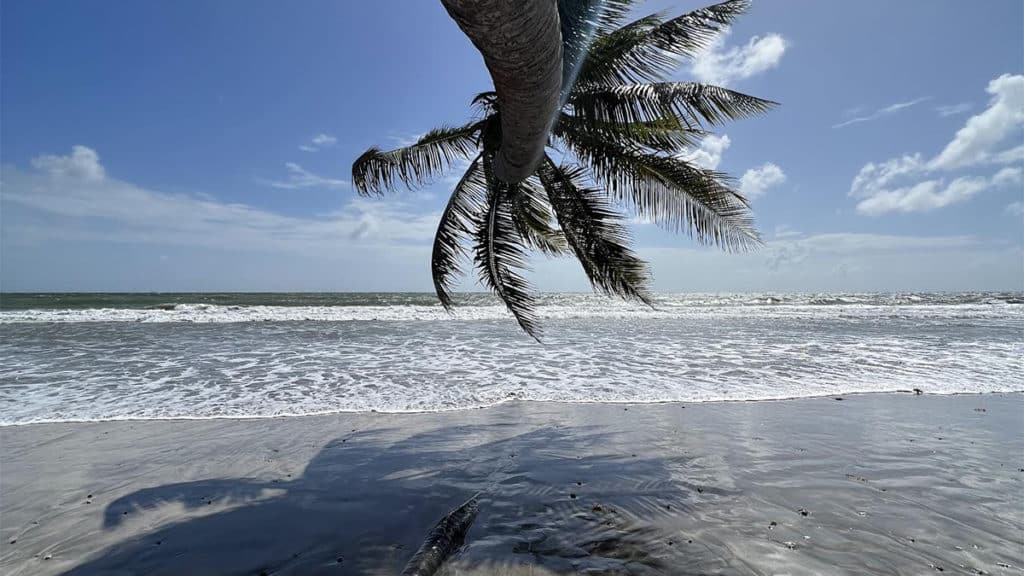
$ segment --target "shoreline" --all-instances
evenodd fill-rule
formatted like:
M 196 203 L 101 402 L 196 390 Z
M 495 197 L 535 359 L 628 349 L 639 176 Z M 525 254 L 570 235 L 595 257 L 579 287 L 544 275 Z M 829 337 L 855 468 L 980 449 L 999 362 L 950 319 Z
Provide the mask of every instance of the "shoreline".
M 21 425 L 0 428 L 3 465 L 0 469 L 0 571 L 6 574 L 99 574 L 103 573 L 196 574 L 397 574 L 437 521 L 472 494 L 483 491 L 480 512 L 461 551 L 451 559 L 451 574 L 747 574 L 948 573 L 1020 574 L 1024 544 L 1024 393 L 929 395 L 871 393 L 789 400 L 638 404 L 513 401 L 484 409 L 412 413 L 356 413 L 256 419 L 160 420 Z
M 696 405 L 789 402 L 805 400 L 816 400 L 839 397 L 892 396 L 921 396 L 944 397 L 1008 395 L 1024 395 L 1024 389 L 980 392 L 930 392 L 922 390 L 920 394 L 911 388 L 882 391 L 839 392 L 806 396 L 794 396 L 741 399 L 624 401 L 608 400 L 574 400 L 570 402 L 556 400 L 509 398 L 487 405 L 430 410 L 331 410 L 320 412 L 266 415 L 212 416 L 184 416 L 141 418 L 132 416 L 111 418 L 34 421 L 19 423 L 0 423 L 0 431 L 9 428 L 72 424 L 176 422 L 225 421 L 249 421 L 256 422 L 268 420 L 333 416 L 378 414 L 387 415 L 410 415 L 447 414 L 492 409 L 513 403 L 545 405 L 565 405 L 654 406 L 671 404 Z

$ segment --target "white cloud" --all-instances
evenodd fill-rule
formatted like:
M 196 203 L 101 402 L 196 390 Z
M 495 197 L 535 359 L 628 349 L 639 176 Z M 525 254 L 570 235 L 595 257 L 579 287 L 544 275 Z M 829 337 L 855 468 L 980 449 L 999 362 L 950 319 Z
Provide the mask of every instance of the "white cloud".
M 889 212 L 918 212 L 929 211 L 967 200 L 990 186 L 991 182 L 985 178 L 975 177 L 962 177 L 954 180 L 947 185 L 939 180 L 930 180 L 918 183 L 912 186 L 890 190 L 881 190 L 857 204 L 856 210 L 860 213 L 870 215 L 877 215 Z
M 994 164 L 1011 164 L 1024 162 L 1024 145 L 1020 145 L 994 154 L 990 157 L 990 162 Z
M 336 179 L 320 176 L 310 172 L 296 163 L 289 162 L 284 164 L 289 176 L 286 180 L 263 180 L 263 182 L 272 187 L 283 189 L 296 189 L 313 187 L 326 188 L 340 188 L 348 185 L 347 181 L 340 179 Z
M 693 150 L 689 150 L 682 155 L 683 158 L 698 165 L 703 168 L 713 170 L 717 168 L 722 158 L 723 153 L 728 149 L 731 144 L 730 138 L 724 134 L 720 136 L 712 134 L 705 137 L 701 142 L 699 148 Z
M 1006 206 L 1005 211 L 1008 214 L 1019 218 L 1024 216 L 1024 201 L 1015 201 Z
M 1010 136 L 1015 134 L 1019 139 L 1024 121 L 1024 75 L 1015 75 L 1003 74 L 989 83 L 987 90 L 993 96 L 987 109 L 979 114 L 971 117 L 939 155 L 929 163 L 929 167 L 936 170 L 948 170 L 975 165 L 991 161 L 996 147 Z
M 916 105 L 929 99 L 929 97 L 923 97 L 908 101 L 895 103 L 880 109 L 870 114 L 854 117 L 839 123 L 833 125 L 832 128 L 840 128 L 854 124 L 871 121 L 882 117 L 887 116 Z M 849 111 L 843 114 L 846 115 Z
M 970 118 L 938 155 L 930 160 L 925 160 L 920 153 L 890 159 L 880 163 L 868 162 L 852 180 L 849 196 L 859 199 L 857 210 L 860 214 L 875 215 L 891 212 L 916 212 L 933 210 L 966 201 L 986 189 L 1020 185 L 1021 169 L 1007 166 L 989 177 L 975 175 L 961 176 L 948 182 L 938 174 L 973 166 L 999 164 L 1012 164 L 1024 161 L 1024 145 L 999 149 L 1010 134 L 1019 133 L 1024 123 L 1024 76 L 1003 75 L 990 82 L 987 89 L 994 96 L 988 109 Z
M 786 175 L 780 167 L 770 162 L 764 164 L 760 167 L 749 169 L 744 173 L 740 180 L 740 190 L 748 200 L 753 200 L 761 196 L 769 189 L 786 181 Z
M 105 178 L 105 171 L 100 163 L 98 154 L 93 150 L 85 146 L 75 145 L 72 149 L 72 153 L 68 156 L 45 155 L 32 159 L 31 164 L 36 168 L 56 177 L 80 178 L 87 180 L 101 180 Z
M 884 188 L 883 178 L 868 183 L 859 183 L 855 178 L 854 187 L 861 186 L 857 194 L 864 199 L 856 206 L 859 213 L 870 215 L 877 215 L 889 212 L 920 212 L 933 210 L 965 201 L 986 189 L 1010 187 L 1021 184 L 1022 169 L 1013 167 L 1008 167 L 1000 170 L 990 178 L 971 176 L 956 178 L 947 185 L 942 179 L 925 180 L 910 186 L 892 189 Z
M 298 146 L 300 150 L 308 152 L 315 152 L 321 149 L 333 146 L 337 143 L 337 139 L 335 136 L 322 133 L 311 138 L 309 142 Z
M 724 85 L 756 75 L 778 66 L 788 46 L 788 42 L 780 34 L 769 34 L 765 36 L 754 36 L 744 45 L 726 49 L 724 45 L 726 36 L 722 35 L 695 59 L 690 72 L 701 82 Z
M 944 117 L 952 116 L 968 112 L 973 108 L 973 104 L 969 102 L 964 102 L 955 104 L 935 106 L 935 111 L 939 116 Z
M 919 153 L 891 159 L 879 164 L 868 162 L 858 173 L 852 182 L 850 195 L 859 198 L 867 197 L 883 189 L 892 182 L 910 175 L 921 173 L 924 169 L 924 163 Z
M 1006 167 L 997 172 L 992 178 L 992 185 L 1000 187 L 1011 187 L 1015 186 L 1019 187 L 1022 181 L 1022 169 L 1018 167 Z
M 786 177 L 782 169 L 773 163 L 768 162 L 759 167 L 748 169 L 741 178 L 739 183 L 741 192 L 749 199 L 754 199 L 762 195 L 770 188 L 784 182 Z M 731 139 L 725 134 L 720 136 L 712 134 L 705 137 L 698 148 L 685 151 L 680 157 L 705 169 L 713 170 L 717 169 L 725 152 L 731 146 Z
M 409 205 L 394 201 L 380 202 L 357 197 L 331 213 L 307 217 L 293 217 L 242 204 L 221 202 L 207 197 L 159 192 L 109 177 L 95 177 L 104 171 L 99 163 L 90 164 L 82 159 L 98 159 L 95 151 L 77 145 L 70 156 L 41 156 L 32 162 L 39 172 L 26 172 L 14 167 L 4 166 L 4 213 L 27 208 L 32 214 L 48 216 L 46 228 L 33 233 L 29 218 L 5 219 L 5 233 L 23 241 L 36 238 L 195 246 L 264 251 L 283 251 L 336 250 L 341 245 L 362 244 L 387 245 L 430 242 L 436 227 L 437 213 L 416 213 Z M 297 171 L 296 180 L 319 178 L 302 171 Z M 90 167 L 76 172 L 65 169 L 69 165 Z
M 331 135 L 321 133 L 317 136 L 313 137 L 311 141 L 314 145 L 322 147 L 331 146 L 337 143 L 337 138 Z

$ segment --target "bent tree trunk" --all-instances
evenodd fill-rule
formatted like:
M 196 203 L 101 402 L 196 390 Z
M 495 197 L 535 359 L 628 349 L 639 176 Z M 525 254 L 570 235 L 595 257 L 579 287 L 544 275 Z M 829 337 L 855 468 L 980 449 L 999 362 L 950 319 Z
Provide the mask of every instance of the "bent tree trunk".
M 494 83 L 500 109 L 502 140 L 494 165 L 494 173 L 501 180 L 510 183 L 520 182 L 532 174 L 543 156 L 549 132 L 559 104 L 562 76 L 562 45 L 557 0 L 441 0 L 448 13 L 481 53 Z

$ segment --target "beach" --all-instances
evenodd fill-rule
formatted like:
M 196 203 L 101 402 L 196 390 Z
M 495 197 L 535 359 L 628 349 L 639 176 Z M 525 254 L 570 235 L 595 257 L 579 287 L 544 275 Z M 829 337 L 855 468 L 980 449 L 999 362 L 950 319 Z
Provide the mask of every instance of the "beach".
M 0 514 L 3 539 L 0 572 L 7 574 L 398 574 L 438 519 L 478 492 L 480 512 L 443 574 L 1020 574 L 1024 563 L 1024 394 L 943 395 L 865 394 L 773 401 L 630 404 L 601 404 L 511 401 L 488 408 L 412 414 L 360 413 L 257 419 L 166 420 L 36 424 L 1 427 Z

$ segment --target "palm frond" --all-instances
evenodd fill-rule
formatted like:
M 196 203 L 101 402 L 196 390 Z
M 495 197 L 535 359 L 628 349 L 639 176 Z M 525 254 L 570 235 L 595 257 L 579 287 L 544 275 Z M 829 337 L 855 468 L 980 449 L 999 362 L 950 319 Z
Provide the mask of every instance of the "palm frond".
M 526 280 L 519 272 L 527 268 L 527 254 L 512 217 L 509 186 L 501 182 L 494 176 L 492 167 L 493 155 L 485 154 L 483 160 L 485 176 L 488 188 L 486 212 L 478 220 L 475 235 L 475 256 L 481 282 L 498 295 L 524 331 L 539 342 L 541 331 L 539 321 L 534 310 L 535 302 Z
M 690 129 L 698 129 L 706 123 L 714 125 L 763 113 L 778 105 L 774 102 L 713 85 L 684 82 L 661 82 L 659 83 L 631 84 L 580 90 L 573 93 L 568 103 L 574 115 L 589 121 L 625 123 L 648 122 L 674 118 Z
M 497 93 L 494 91 L 486 91 L 478 94 L 471 100 L 471 107 L 477 108 L 482 116 L 487 116 L 496 112 L 497 112 Z
M 678 66 L 678 59 L 650 44 L 652 31 L 662 24 L 663 20 L 661 14 L 652 14 L 638 19 L 615 30 L 601 35 L 594 40 L 585 58 L 580 65 L 576 81 L 576 87 L 608 86 L 631 82 L 660 80 Z
M 595 41 L 577 77 L 577 84 L 581 86 L 600 85 L 610 86 L 619 84 L 661 80 L 678 66 L 680 59 L 694 57 L 705 48 L 737 17 L 749 8 L 750 0 L 729 0 L 665 21 L 658 15 L 651 15 L 604 34 Z
M 538 250 L 548 256 L 557 256 L 566 252 L 568 248 L 565 237 L 560 230 L 552 226 L 554 218 L 549 200 L 543 187 L 537 182 L 535 176 L 518 184 L 512 192 L 511 205 L 511 214 L 516 228 L 528 247 Z
M 428 182 L 459 159 L 468 159 L 478 147 L 478 134 L 482 127 L 482 122 L 475 122 L 458 127 L 444 127 L 432 130 L 409 146 L 385 152 L 377 148 L 371 148 L 357 158 L 352 167 L 352 181 L 357 191 L 362 195 L 381 194 L 385 191 L 393 190 L 396 178 L 408 188 L 414 189 Z
M 466 255 L 462 240 L 472 234 L 474 225 L 486 208 L 487 186 L 480 155 L 478 155 L 456 185 L 441 216 L 433 244 L 431 266 L 433 282 L 438 299 L 445 309 L 451 311 L 453 305 L 451 294 L 453 280 L 452 276 L 460 272 L 459 266 L 461 258 Z
M 595 38 L 618 27 L 627 15 L 636 0 L 558 0 L 558 5 L 562 42 L 562 67 L 563 71 L 562 98 L 563 103 L 574 82 L 579 70 L 591 49 Z
M 594 136 L 613 140 L 621 145 L 630 145 L 669 153 L 697 146 L 702 138 L 707 135 L 706 131 L 684 127 L 674 116 L 658 120 L 631 122 L 604 121 L 584 118 L 563 113 L 553 128 L 553 136 L 562 137 L 565 131 L 587 132 Z
M 581 132 L 565 132 L 563 139 L 575 155 L 587 165 L 596 180 L 605 186 L 609 194 L 633 207 L 639 215 L 673 232 L 687 232 L 700 243 L 716 245 L 729 251 L 743 251 L 758 247 L 762 243 L 754 225 L 746 199 L 731 187 L 728 175 L 696 167 L 682 158 L 653 154 Z
M 583 181 L 584 168 L 571 169 L 557 166 L 549 157 L 545 157 L 538 171 L 539 175 L 554 208 L 558 223 L 594 288 L 606 294 L 639 300 L 650 305 L 650 298 L 646 287 L 650 277 L 645 263 L 635 255 L 629 247 L 630 239 L 626 229 L 621 222 L 621 216 L 606 203 L 605 195 L 601 190 L 587 187 Z

